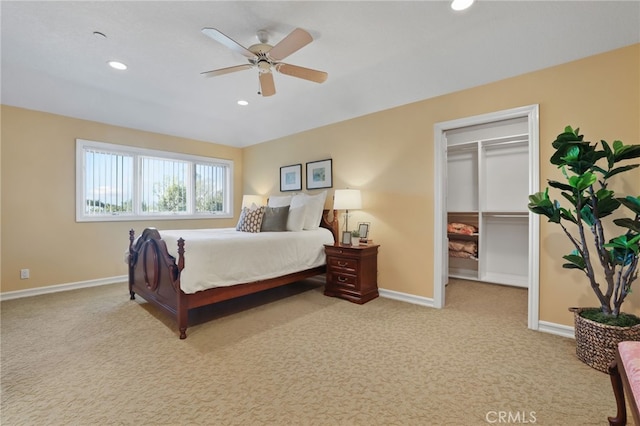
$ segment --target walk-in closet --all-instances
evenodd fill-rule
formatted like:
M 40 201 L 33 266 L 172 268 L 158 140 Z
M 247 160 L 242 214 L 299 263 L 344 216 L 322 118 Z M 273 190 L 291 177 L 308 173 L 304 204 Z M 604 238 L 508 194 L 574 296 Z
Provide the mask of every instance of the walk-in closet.
M 434 292 L 433 307 L 445 308 L 445 287 L 449 277 L 524 288 L 528 290 L 528 327 L 538 330 L 539 282 L 538 276 L 539 246 L 539 221 L 527 208 L 529 194 L 536 192 L 539 186 L 538 105 L 530 105 L 436 124 L 434 130 L 436 148 L 434 189 L 436 202 L 435 230 L 442 236 L 435 238 Z
M 454 277 L 524 287 L 528 286 L 528 189 L 528 132 L 526 117 L 447 131 L 447 224 L 449 276 Z

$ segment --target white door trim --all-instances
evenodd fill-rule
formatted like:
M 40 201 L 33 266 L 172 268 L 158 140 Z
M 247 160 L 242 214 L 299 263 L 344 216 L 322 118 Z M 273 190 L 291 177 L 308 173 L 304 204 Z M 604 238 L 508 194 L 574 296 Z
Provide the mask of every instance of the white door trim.
M 539 191 L 539 106 L 535 104 L 517 108 L 437 123 L 434 126 L 434 271 L 433 307 L 441 308 L 445 307 L 445 285 L 448 273 L 444 266 L 446 261 L 445 255 L 447 251 L 445 247 L 447 214 L 446 203 L 446 163 L 447 159 L 446 144 L 446 132 L 458 128 L 523 117 L 528 118 L 529 146 L 529 195 Z M 528 294 L 528 328 L 539 330 L 539 217 L 529 212 L 529 258 L 528 267 L 529 271 Z

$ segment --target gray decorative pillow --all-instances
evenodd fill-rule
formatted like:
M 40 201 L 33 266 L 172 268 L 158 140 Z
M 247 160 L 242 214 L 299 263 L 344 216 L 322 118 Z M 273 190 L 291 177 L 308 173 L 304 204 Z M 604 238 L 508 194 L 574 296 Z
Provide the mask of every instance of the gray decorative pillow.
M 244 222 L 244 220 L 245 214 L 248 209 L 247 208 L 243 208 L 241 211 L 239 219 L 236 226 L 236 231 L 241 231 L 241 228 Z
M 264 215 L 261 227 L 261 232 L 282 232 L 287 230 L 287 222 L 289 211 L 289 205 L 281 207 L 266 207 L 264 211 Z
M 261 227 L 263 219 L 265 207 L 263 206 L 253 210 L 247 208 L 243 208 L 240 220 L 236 228 L 238 231 L 255 233 L 260 232 Z

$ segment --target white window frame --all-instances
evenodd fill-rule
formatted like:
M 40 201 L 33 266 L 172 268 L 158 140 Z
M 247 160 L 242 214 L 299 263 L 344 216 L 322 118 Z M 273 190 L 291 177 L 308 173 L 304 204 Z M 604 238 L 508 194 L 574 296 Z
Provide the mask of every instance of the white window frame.
M 146 220 L 213 219 L 233 218 L 233 190 L 234 162 L 231 160 L 200 156 L 121 145 L 80 139 L 76 139 L 76 222 L 85 222 L 125 221 Z M 133 213 L 124 213 L 85 214 L 85 192 L 86 174 L 85 154 L 87 150 L 98 150 L 110 153 L 133 156 Z M 142 211 L 141 195 L 142 187 L 141 182 L 140 157 L 153 157 L 170 160 L 189 162 L 190 184 L 187 188 L 188 198 L 187 212 L 174 212 L 149 214 Z M 226 167 L 226 185 L 224 189 L 223 212 L 195 212 L 195 168 L 196 164 Z

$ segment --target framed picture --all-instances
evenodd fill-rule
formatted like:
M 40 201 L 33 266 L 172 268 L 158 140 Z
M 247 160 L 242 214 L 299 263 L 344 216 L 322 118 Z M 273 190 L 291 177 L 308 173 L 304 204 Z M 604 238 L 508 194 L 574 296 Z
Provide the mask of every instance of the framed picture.
M 280 192 L 293 191 L 298 191 L 302 190 L 302 184 L 301 180 L 302 170 L 302 164 L 294 164 L 296 165 L 284 166 L 280 168 Z
M 341 242 L 343 245 L 350 245 L 351 243 L 351 233 L 348 231 L 343 231 L 342 235 Z
M 360 234 L 360 239 L 368 239 L 369 230 L 370 224 L 365 222 L 361 222 L 358 226 L 359 236 Z
M 306 188 L 309 189 L 332 188 L 332 159 L 310 162 L 306 162 Z

